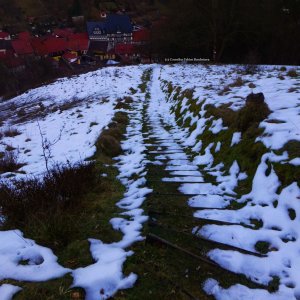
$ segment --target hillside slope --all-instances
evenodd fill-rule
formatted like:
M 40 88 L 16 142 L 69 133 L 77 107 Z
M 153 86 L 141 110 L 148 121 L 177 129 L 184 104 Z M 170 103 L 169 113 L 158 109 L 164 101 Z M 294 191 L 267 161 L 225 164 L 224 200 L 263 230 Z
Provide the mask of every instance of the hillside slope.
M 47 240 L 35 226 L 33 231 L 27 224 L 15 231 L 5 214 L 1 216 L 3 229 L 0 233 L 0 261 L 7 262 L 0 272 L 0 297 L 35 300 L 42 295 L 46 299 L 66 299 L 79 297 L 87 299 L 168 299 L 298 299 L 300 295 L 299 259 L 300 183 L 300 116 L 300 68 L 261 66 L 254 68 L 232 65 L 183 65 L 154 65 L 104 69 L 75 77 L 62 79 L 50 85 L 36 89 L 1 104 L 0 114 L 3 122 L 0 149 L 5 155 L 16 152 L 21 163 L 16 170 L 1 173 L 3 182 L 14 183 L 14 179 L 25 179 L 31 175 L 41 176 L 46 170 L 42 141 L 49 140 L 51 145 L 49 161 L 54 168 L 57 163 L 76 163 L 93 155 L 93 160 L 99 165 L 96 178 L 101 182 L 87 194 L 82 196 L 80 203 L 69 219 L 68 210 L 64 213 L 62 227 L 72 224 L 63 233 L 75 239 L 58 246 L 55 238 Z M 120 141 L 122 150 L 108 159 L 103 134 L 109 133 Z M 118 122 L 122 122 L 122 133 L 119 129 Z M 46 218 L 39 223 L 45 225 Z

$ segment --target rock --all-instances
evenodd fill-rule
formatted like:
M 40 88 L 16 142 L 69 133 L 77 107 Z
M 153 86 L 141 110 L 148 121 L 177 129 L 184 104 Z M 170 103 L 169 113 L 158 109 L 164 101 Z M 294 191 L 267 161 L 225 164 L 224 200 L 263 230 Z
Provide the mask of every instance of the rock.
M 258 93 L 256 94 L 252 93 L 248 95 L 246 99 L 246 104 L 263 104 L 265 99 L 264 94 L 262 93 Z

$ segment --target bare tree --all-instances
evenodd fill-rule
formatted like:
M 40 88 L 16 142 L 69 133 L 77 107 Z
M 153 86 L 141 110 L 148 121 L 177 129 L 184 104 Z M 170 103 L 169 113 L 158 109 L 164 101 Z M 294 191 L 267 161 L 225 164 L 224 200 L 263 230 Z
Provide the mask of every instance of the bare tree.
M 45 135 L 42 131 L 39 121 L 37 121 L 37 126 L 38 124 L 39 131 L 41 138 L 41 143 L 43 154 L 42 154 L 45 164 L 46 169 L 48 174 L 50 173 L 49 164 L 49 162 L 52 157 L 52 147 L 60 141 L 62 136 L 62 133 L 65 127 L 65 125 L 61 128 L 58 136 L 54 140 L 50 141 Z

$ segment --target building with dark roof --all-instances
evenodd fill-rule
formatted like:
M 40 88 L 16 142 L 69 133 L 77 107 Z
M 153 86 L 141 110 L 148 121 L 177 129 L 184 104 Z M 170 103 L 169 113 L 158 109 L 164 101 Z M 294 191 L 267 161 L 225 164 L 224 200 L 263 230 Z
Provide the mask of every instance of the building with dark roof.
M 115 14 L 111 14 L 106 17 L 104 21 L 98 22 L 87 22 L 87 30 L 89 37 L 90 41 L 99 41 L 108 42 L 108 48 L 110 49 L 114 48 L 117 43 L 132 43 L 133 26 L 130 19 L 127 15 Z
M 87 22 L 87 30 L 89 38 L 92 41 L 107 41 L 107 33 L 106 31 L 104 22 L 97 22 L 91 21 L 93 22 Z
M 95 57 L 101 61 L 112 59 L 115 59 L 115 53 L 109 50 L 107 41 L 97 41 L 93 40 L 95 41 L 91 41 L 89 47 L 88 55 Z

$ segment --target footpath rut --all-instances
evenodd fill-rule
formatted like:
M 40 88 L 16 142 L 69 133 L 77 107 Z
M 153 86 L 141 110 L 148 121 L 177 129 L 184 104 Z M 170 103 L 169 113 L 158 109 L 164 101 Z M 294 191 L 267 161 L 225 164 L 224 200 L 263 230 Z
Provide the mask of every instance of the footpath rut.
M 187 204 L 195 197 L 204 197 L 208 194 L 216 192 L 211 183 L 205 180 L 206 172 L 193 164 L 191 156 L 178 135 L 178 128 L 168 121 L 169 112 L 163 110 L 159 103 L 160 92 L 152 84 L 158 75 L 154 73 L 148 85 L 143 111 L 142 124 L 143 140 L 145 148 L 146 178 L 146 186 L 153 190 L 146 198 L 143 207 L 145 214 L 149 216 L 148 222 L 144 225 L 143 234 L 146 238 L 145 242 L 136 244 L 133 249 L 135 254 L 129 258 L 125 266 L 125 272 L 134 272 L 139 275 L 139 279 L 134 288 L 122 292 L 120 299 L 168 299 L 214 299 L 206 294 L 201 287 L 205 280 L 212 277 L 219 281 L 225 288 L 237 283 L 245 285 L 251 288 L 265 288 L 249 280 L 244 275 L 236 274 L 224 269 L 209 259 L 206 253 L 215 248 L 226 250 L 231 250 L 246 254 L 261 257 L 261 254 L 252 252 L 245 249 L 217 242 L 202 237 L 197 233 L 204 225 L 213 224 L 220 226 L 237 226 L 251 227 L 243 224 L 193 217 L 196 211 L 209 208 L 203 202 L 203 207 L 193 208 Z M 200 194 L 196 192 L 184 192 L 183 185 L 203 185 L 207 186 L 206 192 Z M 215 207 L 221 211 L 225 208 Z M 220 191 L 219 196 L 223 196 Z

